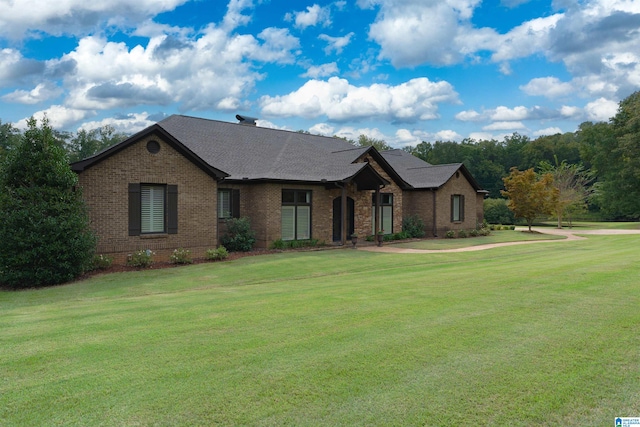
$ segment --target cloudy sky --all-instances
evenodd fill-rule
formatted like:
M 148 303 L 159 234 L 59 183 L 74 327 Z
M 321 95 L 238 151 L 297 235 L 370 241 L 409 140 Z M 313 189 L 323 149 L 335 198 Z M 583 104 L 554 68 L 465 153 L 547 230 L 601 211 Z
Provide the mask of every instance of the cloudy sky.
M 349 0 L 327 1 L 253 0 L 0 0 L 0 120 L 23 127 L 26 118 L 46 114 L 56 129 L 74 131 L 110 124 L 122 132 L 133 133 L 171 114 L 183 114 L 234 122 L 237 113 L 259 118 L 258 125 L 354 138 L 361 134 L 383 139 L 396 147 L 416 144 L 423 141 L 502 138 L 515 132 L 535 138 L 540 135 L 574 131 L 581 122 L 606 120 L 616 112 L 618 102 L 640 88 L 640 0 Z

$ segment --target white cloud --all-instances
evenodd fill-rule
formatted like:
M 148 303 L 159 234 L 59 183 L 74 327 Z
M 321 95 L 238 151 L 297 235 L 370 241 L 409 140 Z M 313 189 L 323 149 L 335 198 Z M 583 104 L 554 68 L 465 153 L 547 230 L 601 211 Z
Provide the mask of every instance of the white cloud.
M 0 86 L 9 85 L 22 81 L 31 77 L 41 75 L 44 71 L 46 66 L 45 63 L 23 57 L 22 53 L 16 50 L 8 48 L 0 49 Z
M 112 126 L 118 133 L 133 134 L 142 130 L 156 123 L 156 120 L 152 120 L 147 112 L 143 112 L 141 113 L 135 113 L 124 116 L 107 118 L 99 121 L 91 121 L 83 123 L 77 130 L 84 130 L 88 131 L 106 126 Z
M 435 133 L 433 136 L 435 140 L 446 141 L 459 141 L 463 139 L 463 137 L 455 131 L 451 130 L 442 130 L 440 131 Z
M 468 23 L 474 9 L 480 2 L 479 0 L 413 1 L 408 4 L 391 0 L 379 0 L 357 3 L 362 7 L 368 7 L 375 3 L 381 6 L 375 22 L 370 26 L 369 37 L 381 46 L 380 57 L 391 61 L 395 67 L 412 66 L 424 63 L 440 65 L 448 65 L 460 62 L 466 54 L 473 50 L 482 49 L 495 37 L 495 31 L 488 29 L 475 30 Z
M 340 129 L 336 132 L 336 136 L 350 140 L 357 141 L 360 135 L 364 135 L 370 138 L 387 141 L 385 142 L 389 143 L 389 139 L 384 133 L 377 128 L 356 128 L 348 126 Z
M 619 105 L 617 102 L 603 98 L 600 98 L 596 100 L 587 104 L 584 109 L 588 119 L 591 121 L 608 121 L 612 117 L 616 115 Z
M 464 121 L 470 121 L 470 122 L 483 120 L 484 118 L 481 114 L 473 110 L 466 110 L 468 111 L 463 111 L 456 114 L 455 117 L 457 120 Z
M 313 134 L 327 136 L 333 136 L 334 134 L 334 127 L 326 123 L 319 123 L 314 125 L 309 128 L 309 132 Z
M 0 16 L 0 36 L 17 39 L 30 35 L 37 35 L 42 33 L 54 35 L 82 35 L 104 26 L 134 27 L 137 22 L 143 21 L 160 13 L 172 10 L 188 0 L 121 0 L 99 1 L 73 0 L 56 1 L 44 0 L 13 0 L 8 2 L 2 2 L 2 12 Z
M 34 113 L 32 116 L 39 121 L 41 121 L 45 115 L 49 120 L 51 127 L 55 129 L 65 129 L 71 125 L 94 115 L 96 114 L 89 111 L 78 109 L 69 108 L 59 105 L 53 105 L 48 108 Z M 20 129 L 27 129 L 27 118 L 15 122 L 15 126 Z
M 560 109 L 560 113 L 563 117 L 568 118 L 577 118 L 581 117 L 582 113 L 582 109 L 578 107 L 572 106 L 562 106 Z
M 482 126 L 482 130 L 488 131 L 505 130 L 520 130 L 527 129 L 522 122 L 516 121 L 498 121 L 500 122 L 495 122 L 483 127 Z
M 571 83 L 562 82 L 556 77 L 546 77 L 542 78 L 535 78 L 529 81 L 526 85 L 520 86 L 520 89 L 528 95 L 537 96 L 544 96 L 548 98 L 557 98 L 572 94 L 575 90 Z
M 500 106 L 495 109 L 492 115 L 491 113 L 490 119 L 496 121 L 508 121 L 523 120 L 528 118 L 529 114 L 529 110 L 523 106 L 519 106 L 512 109 L 502 106 Z
M 110 42 L 98 37 L 86 37 L 80 40 L 76 49 L 61 59 L 74 63 L 74 71 L 64 81 L 68 96 L 65 103 L 72 108 L 95 110 L 146 104 L 167 105 L 175 102 L 184 110 L 214 109 L 221 110 L 235 110 L 246 106 L 245 96 L 253 89 L 255 82 L 263 77 L 253 69 L 253 62 L 287 64 L 293 62 L 293 51 L 299 46 L 299 41 L 285 29 L 267 28 L 257 35 L 259 40 L 250 35 L 230 34 L 212 24 L 196 37 L 162 36 L 151 38 L 146 46 L 129 47 L 123 43 Z
M 335 52 L 338 55 L 342 53 L 343 48 L 349 44 L 354 34 L 355 33 L 351 32 L 346 35 L 342 37 L 332 37 L 324 34 L 319 35 L 318 38 L 322 40 L 327 42 L 327 46 L 324 50 L 327 55 L 331 54 L 331 52 Z
M 336 62 L 332 62 L 330 63 L 322 64 L 318 66 L 310 66 L 305 73 L 300 76 L 302 77 L 307 77 L 315 79 L 322 77 L 327 77 L 338 73 L 338 68 Z
M 317 4 L 315 4 L 307 7 L 305 11 L 294 12 L 285 16 L 285 20 L 294 22 L 295 27 L 303 30 L 310 26 L 320 25 L 325 27 L 331 25 L 330 7 L 322 7 Z
M 550 127 L 548 128 L 542 129 L 533 132 L 533 135 L 537 137 L 540 136 L 545 136 L 558 134 L 562 134 L 564 132 L 558 127 Z
M 230 0 L 227 6 L 227 12 L 223 20 L 222 26 L 227 31 L 231 31 L 250 22 L 251 18 L 250 16 L 241 14 L 245 9 L 254 7 L 252 0 Z
M 417 78 L 396 86 L 381 84 L 374 84 L 370 86 L 353 86 L 345 79 L 331 77 L 328 81 L 310 80 L 294 92 L 281 96 L 264 96 L 259 100 L 263 115 L 272 116 L 300 116 L 311 118 L 325 116 L 330 120 L 337 121 L 371 119 L 386 119 L 398 122 L 412 122 L 437 118 L 438 103 L 448 102 L 457 103 L 459 97 L 448 82 L 432 82 L 425 78 Z
M 538 52 L 542 52 L 546 50 L 550 43 L 550 34 L 555 28 L 559 20 L 565 17 L 563 14 L 557 14 L 546 17 L 534 19 L 526 22 L 514 28 L 507 33 L 495 39 L 492 48 L 494 52 L 491 59 L 496 62 L 501 62 L 519 58 L 527 57 Z
M 62 90 L 49 82 L 45 82 L 37 85 L 35 88 L 29 91 L 23 90 L 17 90 L 2 97 L 2 99 L 8 102 L 12 102 L 24 104 L 36 104 L 59 96 L 62 92 Z

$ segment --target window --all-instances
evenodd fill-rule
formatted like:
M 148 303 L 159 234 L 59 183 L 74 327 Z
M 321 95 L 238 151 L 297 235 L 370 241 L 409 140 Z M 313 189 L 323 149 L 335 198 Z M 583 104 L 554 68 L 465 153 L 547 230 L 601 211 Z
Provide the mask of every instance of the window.
M 393 193 L 380 193 L 380 227 L 384 232 L 384 234 L 393 234 Z M 376 194 L 372 192 L 372 227 L 373 233 L 371 234 L 376 234 L 375 225 L 375 216 Z
M 239 190 L 225 189 L 218 189 L 218 203 L 217 207 L 218 213 L 218 219 L 239 218 L 240 216 L 240 209 Z
M 307 240 L 311 238 L 311 191 L 305 190 L 282 190 L 282 215 L 281 219 L 282 231 L 282 240 Z
M 464 222 L 464 195 L 451 195 L 451 222 Z
M 141 185 L 141 233 L 165 233 L 165 200 L 166 186 L 152 185 Z
M 129 186 L 129 236 L 136 236 L 142 234 L 177 234 L 177 185 L 153 184 L 145 184 L 131 183 Z

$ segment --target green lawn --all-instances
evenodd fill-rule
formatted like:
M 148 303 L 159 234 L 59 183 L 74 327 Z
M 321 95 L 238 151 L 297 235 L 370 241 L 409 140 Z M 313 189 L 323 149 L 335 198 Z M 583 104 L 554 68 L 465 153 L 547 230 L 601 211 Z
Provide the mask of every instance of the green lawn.
M 452 425 L 541 426 L 612 426 L 616 416 L 640 416 L 640 301 L 638 252 L 640 236 L 590 236 L 587 240 L 527 245 L 456 254 L 384 254 L 345 250 L 277 254 L 179 268 L 98 276 L 83 282 L 36 291 L 0 292 L 0 426 L 151 426 L 255 425 L 264 426 L 446 426 Z
M 538 233 L 529 233 L 528 231 L 508 230 L 502 230 L 498 231 L 491 231 L 491 235 L 465 238 L 457 238 L 427 239 L 393 244 L 394 247 L 415 249 L 434 250 L 455 249 L 464 247 L 475 246 L 498 243 L 522 241 L 549 240 L 559 240 L 566 239 L 566 237 L 554 235 Z M 391 242 L 385 244 L 391 244 Z

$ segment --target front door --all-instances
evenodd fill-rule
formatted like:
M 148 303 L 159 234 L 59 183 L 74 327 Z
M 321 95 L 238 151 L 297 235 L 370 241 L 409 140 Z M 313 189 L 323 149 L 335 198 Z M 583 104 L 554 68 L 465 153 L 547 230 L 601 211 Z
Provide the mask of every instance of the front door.
M 333 241 L 337 242 L 342 240 L 342 201 L 341 197 L 336 197 L 333 201 Z M 347 197 L 347 222 L 348 226 L 347 231 L 347 238 L 350 238 L 351 234 L 353 234 L 355 229 L 354 224 L 354 201 L 351 197 Z

